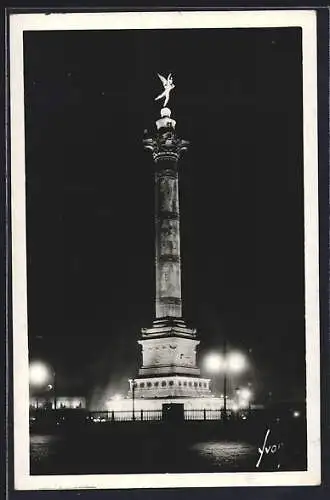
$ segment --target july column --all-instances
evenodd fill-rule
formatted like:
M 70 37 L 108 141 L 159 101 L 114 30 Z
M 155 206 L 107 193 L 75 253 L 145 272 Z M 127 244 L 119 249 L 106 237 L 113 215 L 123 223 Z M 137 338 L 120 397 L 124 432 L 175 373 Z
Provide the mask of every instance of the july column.
M 155 261 L 156 283 L 156 318 L 174 317 L 178 318 L 182 317 L 181 278 L 180 229 L 178 163 L 181 153 L 188 148 L 188 142 L 179 139 L 175 133 L 175 120 L 170 118 L 172 112 L 167 108 L 161 108 L 161 118 L 156 122 L 157 132 L 155 136 L 144 140 L 145 148 L 152 151 L 155 165 Z

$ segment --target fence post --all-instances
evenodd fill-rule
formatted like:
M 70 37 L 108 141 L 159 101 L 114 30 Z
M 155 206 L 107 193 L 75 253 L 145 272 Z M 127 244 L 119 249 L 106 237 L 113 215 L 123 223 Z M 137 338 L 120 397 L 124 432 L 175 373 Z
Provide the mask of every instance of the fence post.
M 203 414 L 204 420 L 206 420 L 206 410 L 204 407 Z
M 116 420 L 115 419 L 114 411 L 112 410 L 111 414 L 112 412 L 112 421 Z
M 141 416 L 141 421 L 143 421 L 143 410 L 142 408 L 140 412 Z

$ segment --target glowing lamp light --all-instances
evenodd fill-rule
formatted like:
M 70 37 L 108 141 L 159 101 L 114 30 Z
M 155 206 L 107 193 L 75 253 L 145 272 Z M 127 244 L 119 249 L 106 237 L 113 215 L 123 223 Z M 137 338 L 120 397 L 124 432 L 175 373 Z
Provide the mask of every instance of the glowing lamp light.
M 31 386 L 37 387 L 41 387 L 43 386 L 48 382 L 50 375 L 49 369 L 46 364 L 43 363 L 39 361 L 35 361 L 30 364 L 29 371 L 29 379 Z
M 298 418 L 300 416 L 300 412 L 298 411 L 294 411 L 293 413 L 293 417 L 296 418 Z
M 218 354 L 213 353 L 208 355 L 205 359 L 205 367 L 208 371 L 213 372 L 218 372 L 223 370 L 225 365 L 223 357 L 219 354 Z
M 234 373 L 238 373 L 244 370 L 244 369 L 246 365 L 246 360 L 244 356 L 244 355 L 239 352 L 233 352 L 228 355 L 227 362 L 227 366 L 229 371 Z
M 240 398 L 245 401 L 246 401 L 250 400 L 252 395 L 251 390 L 247 388 L 243 388 L 240 392 Z

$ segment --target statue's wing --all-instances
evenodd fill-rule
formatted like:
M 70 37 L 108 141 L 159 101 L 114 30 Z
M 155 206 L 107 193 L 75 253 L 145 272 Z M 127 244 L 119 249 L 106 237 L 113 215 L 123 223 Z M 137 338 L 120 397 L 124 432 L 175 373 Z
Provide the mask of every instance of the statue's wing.
M 164 87 L 165 88 L 167 84 L 167 79 L 163 76 L 159 74 L 158 75 Z

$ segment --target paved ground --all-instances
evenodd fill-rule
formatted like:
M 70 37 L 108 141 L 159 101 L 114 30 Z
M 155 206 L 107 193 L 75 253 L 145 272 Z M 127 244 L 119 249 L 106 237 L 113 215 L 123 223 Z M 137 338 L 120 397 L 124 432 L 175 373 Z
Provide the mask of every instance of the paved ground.
M 61 432 L 31 434 L 31 474 L 90 474 L 180 472 L 237 472 L 289 470 L 305 470 L 305 456 L 304 441 L 300 432 L 288 433 L 284 440 L 274 432 L 268 436 L 267 449 L 262 455 L 258 468 L 256 465 L 260 457 L 260 451 L 263 447 L 265 435 L 263 429 L 251 430 L 232 429 L 228 432 L 223 429 L 219 432 L 199 432 L 198 428 L 186 430 L 160 427 L 137 427 L 129 424 L 114 428 L 95 424 L 94 428 Z M 282 445 L 278 448 L 280 441 Z
M 150 442 L 131 447 L 129 443 L 108 442 L 107 439 L 99 439 L 91 441 L 84 439 L 84 443 L 54 435 L 33 435 L 31 439 L 31 473 L 37 474 L 120 473 L 167 472 L 193 472 L 253 470 L 257 457 L 256 449 L 252 444 L 227 441 L 215 442 L 200 442 L 192 445 L 188 445 L 180 450 L 175 446 L 171 450 L 160 443 Z M 82 448 L 88 448 L 88 452 Z

